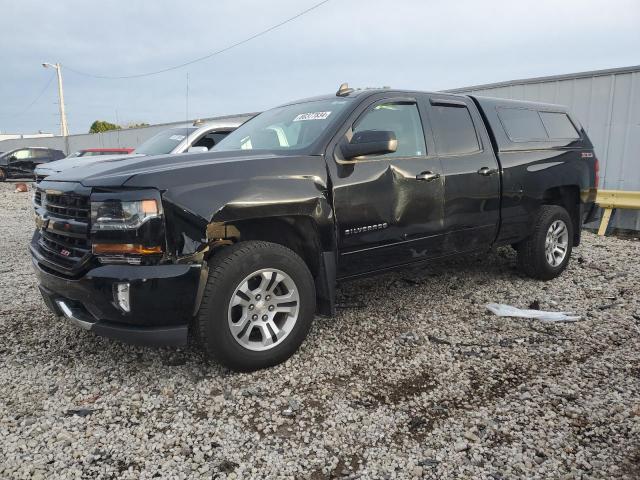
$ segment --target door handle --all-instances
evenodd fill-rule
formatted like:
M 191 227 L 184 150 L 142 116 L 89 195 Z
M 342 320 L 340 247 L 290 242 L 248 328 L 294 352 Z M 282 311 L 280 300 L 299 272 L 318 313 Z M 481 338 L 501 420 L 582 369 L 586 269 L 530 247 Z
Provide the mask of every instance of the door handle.
M 485 167 L 481 167 L 477 172 L 479 175 L 488 176 L 498 173 L 498 169 L 494 168 Z
M 435 173 L 430 171 L 427 171 L 423 172 L 419 173 L 421 174 L 416 175 L 416 179 L 429 182 L 434 180 L 440 178 L 441 175 L 439 173 Z

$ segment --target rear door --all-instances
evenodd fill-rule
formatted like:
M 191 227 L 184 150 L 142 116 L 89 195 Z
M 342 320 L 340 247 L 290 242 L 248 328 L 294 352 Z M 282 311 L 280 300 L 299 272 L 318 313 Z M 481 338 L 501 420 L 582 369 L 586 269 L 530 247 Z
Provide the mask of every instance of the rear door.
M 31 171 L 40 164 L 49 162 L 53 160 L 53 151 L 49 149 L 32 149 L 32 157 Z
M 443 249 L 444 253 L 468 252 L 489 247 L 496 238 L 500 217 L 500 178 L 499 165 L 483 121 L 473 101 L 469 98 L 436 94 L 428 95 L 426 105 L 434 134 L 437 153 L 442 166 L 444 177 L 444 228 Z
M 356 132 L 367 130 L 393 131 L 398 141 L 397 151 L 383 155 L 367 156 L 352 160 L 344 160 L 338 143 L 333 149 L 333 161 L 328 161 L 333 187 L 333 202 L 338 232 L 338 274 L 343 277 L 360 274 L 425 259 L 439 254 L 439 236 L 442 225 L 443 187 L 442 172 L 430 131 L 426 123 L 426 114 L 416 97 L 378 97 L 366 100 L 353 114 L 338 139 L 349 138 Z

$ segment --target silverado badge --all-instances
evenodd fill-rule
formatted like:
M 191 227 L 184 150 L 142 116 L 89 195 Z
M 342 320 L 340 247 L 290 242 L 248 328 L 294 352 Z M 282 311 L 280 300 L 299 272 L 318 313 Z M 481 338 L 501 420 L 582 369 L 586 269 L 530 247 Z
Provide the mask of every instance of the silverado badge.
M 348 228 L 343 231 L 346 236 L 356 234 L 368 232 L 372 231 L 386 229 L 388 226 L 388 222 L 376 224 L 359 227 Z

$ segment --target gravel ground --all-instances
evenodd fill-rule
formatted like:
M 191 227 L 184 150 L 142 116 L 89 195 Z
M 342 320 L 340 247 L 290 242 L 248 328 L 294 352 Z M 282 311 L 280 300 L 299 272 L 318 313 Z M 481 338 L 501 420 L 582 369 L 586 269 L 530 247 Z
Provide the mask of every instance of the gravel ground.
M 340 289 L 340 311 L 334 319 L 318 318 L 308 340 L 294 357 L 279 367 L 250 374 L 234 374 L 206 360 L 198 350 L 138 348 L 95 337 L 50 315 L 39 297 L 26 248 L 33 226 L 29 194 L 13 192 L 12 184 L 0 184 L 0 289 L 3 298 L 0 313 L 0 478 L 401 478 L 640 478 L 640 241 L 598 237 L 588 232 L 562 277 L 546 283 L 526 279 L 516 271 L 513 250 L 503 248 L 488 256 L 472 257 L 422 270 L 389 274 L 344 285 Z M 557 324 L 492 316 L 484 307 L 488 301 L 574 312 L 584 316 L 581 322 Z

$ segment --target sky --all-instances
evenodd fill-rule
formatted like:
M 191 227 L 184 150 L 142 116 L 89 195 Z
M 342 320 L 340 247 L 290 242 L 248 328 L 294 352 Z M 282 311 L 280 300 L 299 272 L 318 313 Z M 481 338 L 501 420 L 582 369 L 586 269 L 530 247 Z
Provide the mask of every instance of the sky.
M 134 75 L 166 68 L 197 58 L 248 38 L 316 4 L 321 0 L 193 0 L 189 2 L 112 0 L 91 3 L 85 0 L 47 1 L 22 0 L 2 3 L 0 19 L 0 133 L 60 132 L 55 71 L 41 67 L 43 62 L 61 63 L 69 133 L 86 133 L 95 119 L 121 124 L 144 122 L 152 124 L 238 113 L 260 111 L 291 100 L 333 92 L 346 80 L 353 87 L 382 86 L 432 91 L 495 82 L 640 64 L 640 0 L 487 0 L 481 1 L 459 0 L 332 0 L 275 30 L 212 58 L 163 74 L 131 79 L 98 79 L 71 71 L 110 76 Z

